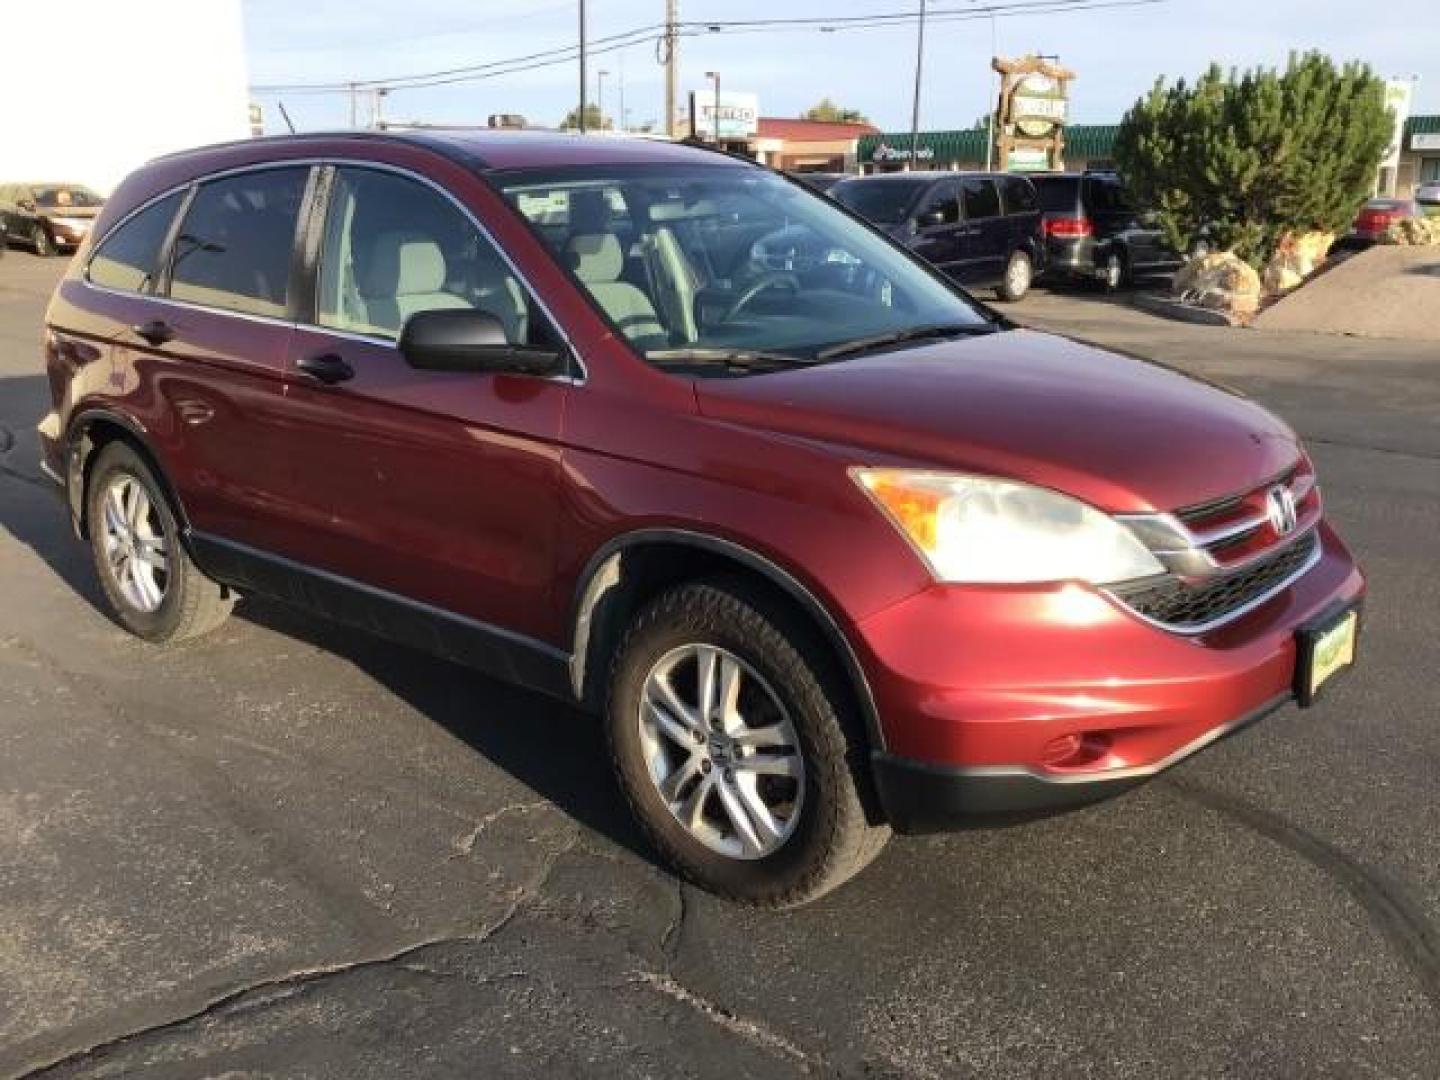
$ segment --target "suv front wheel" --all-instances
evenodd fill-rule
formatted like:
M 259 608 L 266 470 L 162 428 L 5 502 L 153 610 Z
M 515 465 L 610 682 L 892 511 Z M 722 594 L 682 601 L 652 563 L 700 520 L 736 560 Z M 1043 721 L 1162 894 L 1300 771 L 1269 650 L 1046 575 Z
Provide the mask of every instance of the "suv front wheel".
M 890 829 L 869 823 L 859 794 L 865 749 L 845 694 L 838 688 L 814 636 L 786 611 L 745 581 L 724 579 L 681 585 L 655 599 L 636 619 L 617 655 L 612 673 L 607 716 L 608 740 L 621 785 L 641 827 L 657 849 L 690 881 L 734 900 L 770 908 L 799 905 L 832 890 L 866 866 L 882 848 Z
M 145 640 L 159 644 L 198 636 L 223 623 L 233 605 L 233 595 L 199 571 L 182 543 L 176 517 L 152 471 L 130 445 L 117 441 L 102 447 L 91 471 L 86 500 L 86 526 L 100 583 L 120 625 Z

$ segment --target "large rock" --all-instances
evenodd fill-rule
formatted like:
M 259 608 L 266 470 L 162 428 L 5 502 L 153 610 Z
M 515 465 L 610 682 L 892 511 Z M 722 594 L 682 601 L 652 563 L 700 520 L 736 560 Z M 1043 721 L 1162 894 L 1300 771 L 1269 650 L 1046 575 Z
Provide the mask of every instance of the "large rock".
M 1261 293 L 1261 280 L 1254 268 L 1234 254 L 1225 251 L 1196 256 L 1177 272 L 1172 283 L 1173 294 L 1185 303 L 1204 308 L 1241 316 L 1251 315 L 1258 310 Z
M 1275 252 L 1267 263 L 1262 276 L 1263 289 L 1268 293 L 1284 292 L 1299 285 L 1324 261 L 1335 238 L 1334 233 L 1315 231 L 1300 234 L 1286 233 L 1278 243 Z

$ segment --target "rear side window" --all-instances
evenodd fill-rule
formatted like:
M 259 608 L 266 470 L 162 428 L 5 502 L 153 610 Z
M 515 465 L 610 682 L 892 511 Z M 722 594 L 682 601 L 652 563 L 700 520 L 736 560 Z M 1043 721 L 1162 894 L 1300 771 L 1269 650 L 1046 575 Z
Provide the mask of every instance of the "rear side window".
M 169 296 L 179 300 L 253 314 L 276 316 L 285 315 L 293 239 L 309 169 L 303 167 L 274 169 L 237 175 L 201 183 L 175 242 Z
M 1017 214 L 1035 211 L 1040 206 L 1035 190 L 1030 181 L 1018 176 L 1004 176 L 1001 180 L 1003 202 L 1007 214 Z
M 1035 178 L 1033 185 L 1037 192 L 1042 209 L 1048 212 L 1073 214 L 1079 211 L 1078 201 L 1079 189 L 1078 179 L 1071 177 Z
M 1093 212 L 1120 212 L 1133 210 L 1133 205 L 1125 188 L 1118 180 L 1091 177 L 1087 181 L 1087 196 Z
M 98 247 L 88 266 L 88 279 L 96 285 L 118 290 L 140 292 L 149 288 L 156 278 L 164 242 L 181 199 L 181 194 L 177 192 L 154 203 L 134 215 L 108 234 Z
M 966 177 L 962 183 L 962 194 L 965 216 L 969 221 L 1000 216 L 1000 204 L 998 190 L 993 180 L 979 177 Z
M 960 207 L 958 186 L 952 181 L 941 181 L 928 196 L 920 212 L 923 215 L 938 212 L 942 224 L 954 224 L 960 220 Z

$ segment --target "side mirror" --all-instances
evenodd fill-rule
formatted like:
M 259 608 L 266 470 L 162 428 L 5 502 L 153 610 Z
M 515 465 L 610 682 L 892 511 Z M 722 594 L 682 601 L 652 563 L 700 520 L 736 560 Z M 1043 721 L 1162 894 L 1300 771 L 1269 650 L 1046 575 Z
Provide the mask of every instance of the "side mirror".
M 507 373 L 543 376 L 557 374 L 563 367 L 563 354 L 559 349 L 512 344 L 507 341 L 503 324 L 493 315 L 476 309 L 440 309 L 415 313 L 405 322 L 398 344 L 399 351 L 412 367 L 422 370 L 482 373 Z

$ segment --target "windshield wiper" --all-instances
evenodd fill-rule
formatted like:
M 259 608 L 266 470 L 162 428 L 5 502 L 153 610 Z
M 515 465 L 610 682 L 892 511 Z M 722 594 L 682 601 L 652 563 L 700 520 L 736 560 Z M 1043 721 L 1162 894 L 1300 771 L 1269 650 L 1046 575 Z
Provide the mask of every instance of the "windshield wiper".
M 815 353 L 815 360 L 823 361 L 868 351 L 894 344 L 931 339 L 941 339 L 949 337 L 985 335 L 996 332 L 1004 327 L 998 321 L 972 324 L 940 324 L 919 326 L 851 340 L 832 345 Z
M 645 354 L 646 359 L 658 363 L 679 363 L 718 364 L 748 370 L 756 370 L 805 366 L 813 362 L 804 358 L 784 353 L 755 350 L 708 347 L 691 347 L 654 350 L 648 350 Z

